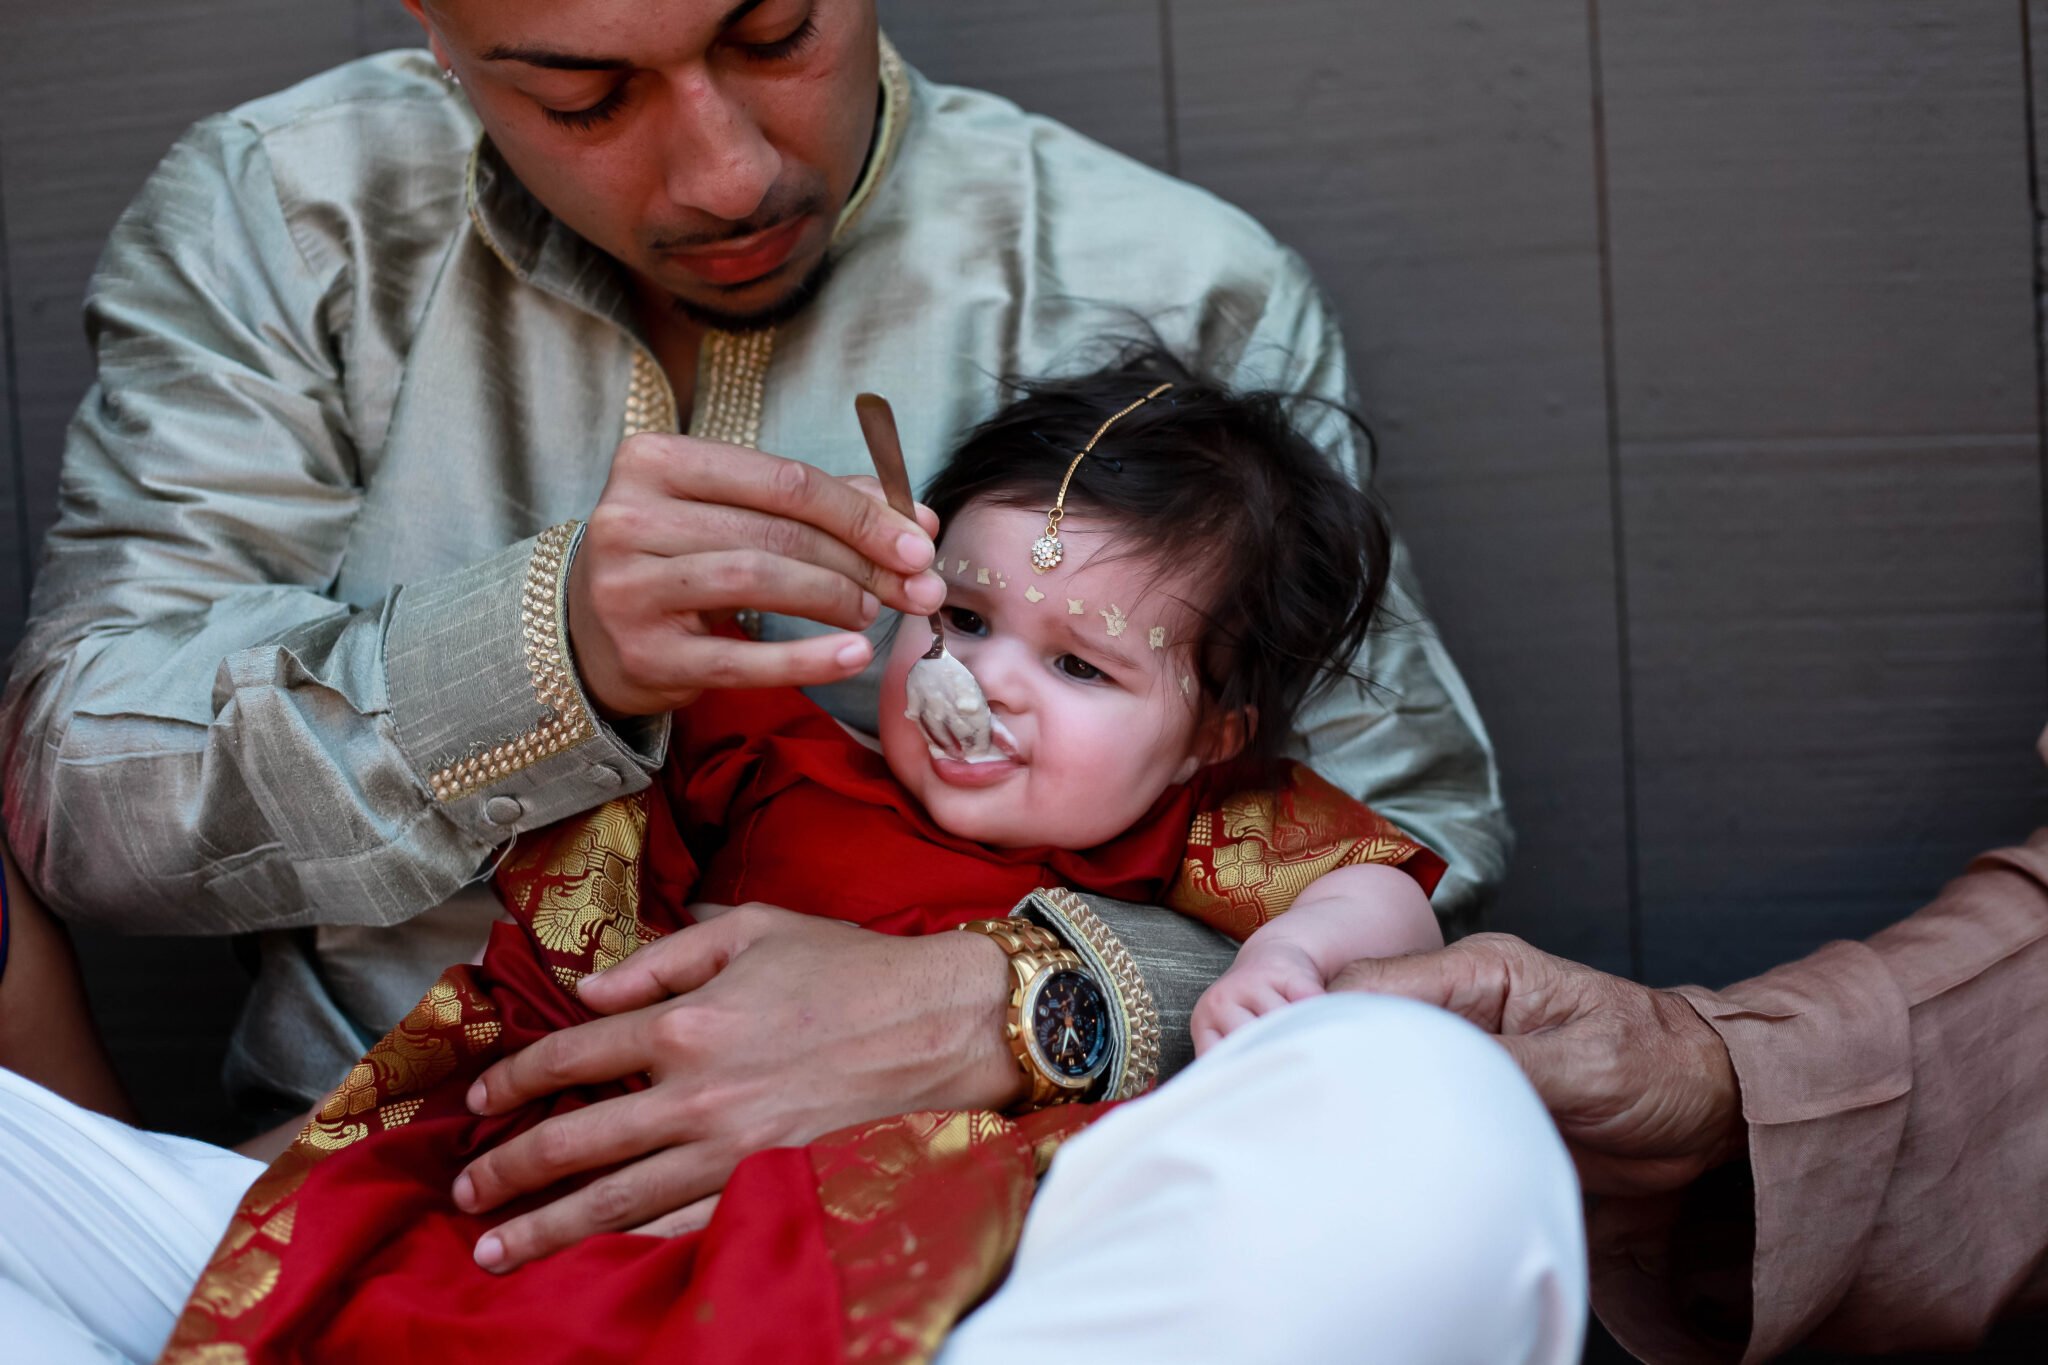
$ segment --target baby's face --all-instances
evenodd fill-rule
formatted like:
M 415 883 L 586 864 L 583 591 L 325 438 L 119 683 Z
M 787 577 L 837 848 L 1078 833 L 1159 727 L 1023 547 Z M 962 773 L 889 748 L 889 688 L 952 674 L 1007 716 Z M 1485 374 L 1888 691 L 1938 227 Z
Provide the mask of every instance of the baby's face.
M 1209 757 L 1192 661 L 1196 616 L 1186 607 L 1192 574 L 1160 573 L 1153 562 L 1104 552 L 1110 538 L 1087 517 L 1068 516 L 1061 527 L 1064 561 L 1048 573 L 1033 572 L 1028 551 L 1046 527 L 1044 512 L 974 503 L 954 519 L 941 540 L 939 567 L 947 583 L 945 648 L 973 671 L 997 718 L 1016 742 L 1014 758 L 971 764 L 933 756 L 918 726 L 905 718 L 905 677 L 931 640 L 921 618 L 902 621 L 882 682 L 880 737 L 891 769 L 941 826 L 953 833 L 995 846 L 1088 849 L 1129 829 L 1170 784 L 1187 780 Z

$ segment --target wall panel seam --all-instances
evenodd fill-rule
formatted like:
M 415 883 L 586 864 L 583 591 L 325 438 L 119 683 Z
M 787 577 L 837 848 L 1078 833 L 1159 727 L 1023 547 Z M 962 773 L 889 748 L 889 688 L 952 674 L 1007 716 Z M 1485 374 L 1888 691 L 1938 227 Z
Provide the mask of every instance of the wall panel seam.
M 1634 704 L 1624 500 L 1621 481 L 1619 399 L 1603 68 L 1599 0 L 1587 0 L 1591 136 L 1599 266 L 1602 354 L 1616 630 L 1626 898 L 1630 974 L 1640 980 L 1646 969 L 1639 865 Z
M 24 447 L 13 296 L 5 188 L 5 157 L 0 155 L 0 384 L 5 388 L 7 420 L 6 445 L 12 456 L 9 473 L 14 501 L 13 537 L 18 565 L 18 612 L 25 618 L 28 609 L 29 587 L 34 558 L 29 545 L 29 518 L 26 467 L 28 454 Z
M 1159 36 L 1163 101 L 1166 171 L 1178 177 L 1180 171 L 1177 98 L 1174 57 L 1172 0 L 1158 0 Z
M 2048 587 L 2048 310 L 2044 310 L 2044 249 L 2048 249 L 2048 241 L 2044 241 L 2040 175 L 2040 156 L 2031 17 L 2031 0 L 2017 0 L 2021 55 L 2028 207 L 2032 248 L 2032 296 L 2037 461 L 2041 471 L 2043 582 Z M 2043 615 L 2048 619 L 2048 594 L 2044 594 Z M 2044 652 L 2043 667 L 2048 671 L 2048 652 Z

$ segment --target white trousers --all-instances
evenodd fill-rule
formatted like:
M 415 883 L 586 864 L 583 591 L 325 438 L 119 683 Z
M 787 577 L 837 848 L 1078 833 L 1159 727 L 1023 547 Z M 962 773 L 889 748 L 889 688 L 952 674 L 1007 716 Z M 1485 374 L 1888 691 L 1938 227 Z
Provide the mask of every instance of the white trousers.
M 1507 1056 L 1477 1031 L 1439 1011 L 1401 1001 L 1346 995 L 1299 1004 L 1244 1028 L 1154 1095 L 1109 1115 L 1062 1148 L 1030 1212 L 1014 1267 L 1003 1287 L 948 1338 L 939 1365 L 1004 1365 L 1041 1356 L 1052 1341 L 1063 1364 L 1371 1361 L 1381 1365 L 1565 1365 L 1578 1359 L 1587 1308 L 1581 1209 L 1571 1166 L 1546 1113 Z M 86 1112 L 0 1070 L 0 1356 L 47 1365 L 153 1359 L 259 1164 L 219 1148 L 144 1132 Z

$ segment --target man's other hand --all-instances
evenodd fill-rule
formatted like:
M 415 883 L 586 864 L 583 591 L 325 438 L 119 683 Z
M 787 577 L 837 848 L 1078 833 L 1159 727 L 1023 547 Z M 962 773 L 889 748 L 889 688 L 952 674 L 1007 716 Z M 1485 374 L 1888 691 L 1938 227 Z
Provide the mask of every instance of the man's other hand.
M 635 1231 L 667 1236 L 701 1226 L 735 1165 L 756 1150 L 804 1143 L 841 1127 L 922 1109 L 1003 1108 L 1023 1096 L 1024 1078 L 1001 1040 L 1008 979 L 1001 947 L 978 933 L 896 937 L 759 905 L 742 906 L 658 940 L 581 986 L 582 1001 L 606 1017 L 555 1032 L 483 1072 L 468 1099 L 475 1113 L 498 1114 L 564 1089 L 645 1074 L 651 1087 L 550 1118 L 472 1162 L 457 1179 L 453 1199 L 466 1212 L 486 1211 L 580 1173 L 617 1166 L 580 1189 L 501 1225 L 478 1241 L 476 1258 L 487 1270 L 506 1271 L 601 1231 Z
M 650 715 L 687 705 L 701 691 L 714 688 L 812 685 L 848 679 L 866 667 L 874 651 L 862 632 L 885 606 L 922 615 L 938 609 L 945 585 L 932 570 L 936 518 L 922 507 L 915 523 L 890 510 L 870 478 L 838 479 L 799 461 L 683 436 L 649 434 L 630 437 L 619 447 L 570 569 L 567 593 L 569 642 L 585 689 L 609 715 Z M 839 630 L 822 636 L 785 642 L 757 642 L 714 634 L 713 629 L 743 607 L 812 620 Z
M 1742 1152 L 1745 1135 L 1737 1083 L 1724 1043 L 1684 999 L 1543 953 L 1514 936 L 1480 933 L 1438 951 L 1403 957 L 1359 960 L 1343 970 L 1329 988 L 1402 996 L 1443 1007 L 1497 1036 L 1529 1077 L 1560 1128 L 1589 1193 L 1644 1194 L 1677 1189 Z

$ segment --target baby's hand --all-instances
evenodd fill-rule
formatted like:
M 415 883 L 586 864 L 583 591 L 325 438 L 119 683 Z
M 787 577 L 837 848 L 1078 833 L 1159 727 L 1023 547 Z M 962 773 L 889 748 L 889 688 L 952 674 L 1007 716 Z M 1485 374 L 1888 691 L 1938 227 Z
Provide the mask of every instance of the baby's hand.
M 1231 1032 L 1258 1017 L 1291 1003 L 1324 994 L 1324 981 L 1312 958 L 1301 948 L 1285 941 L 1253 942 L 1246 943 L 1229 969 L 1200 997 L 1190 1020 L 1198 1057 Z

